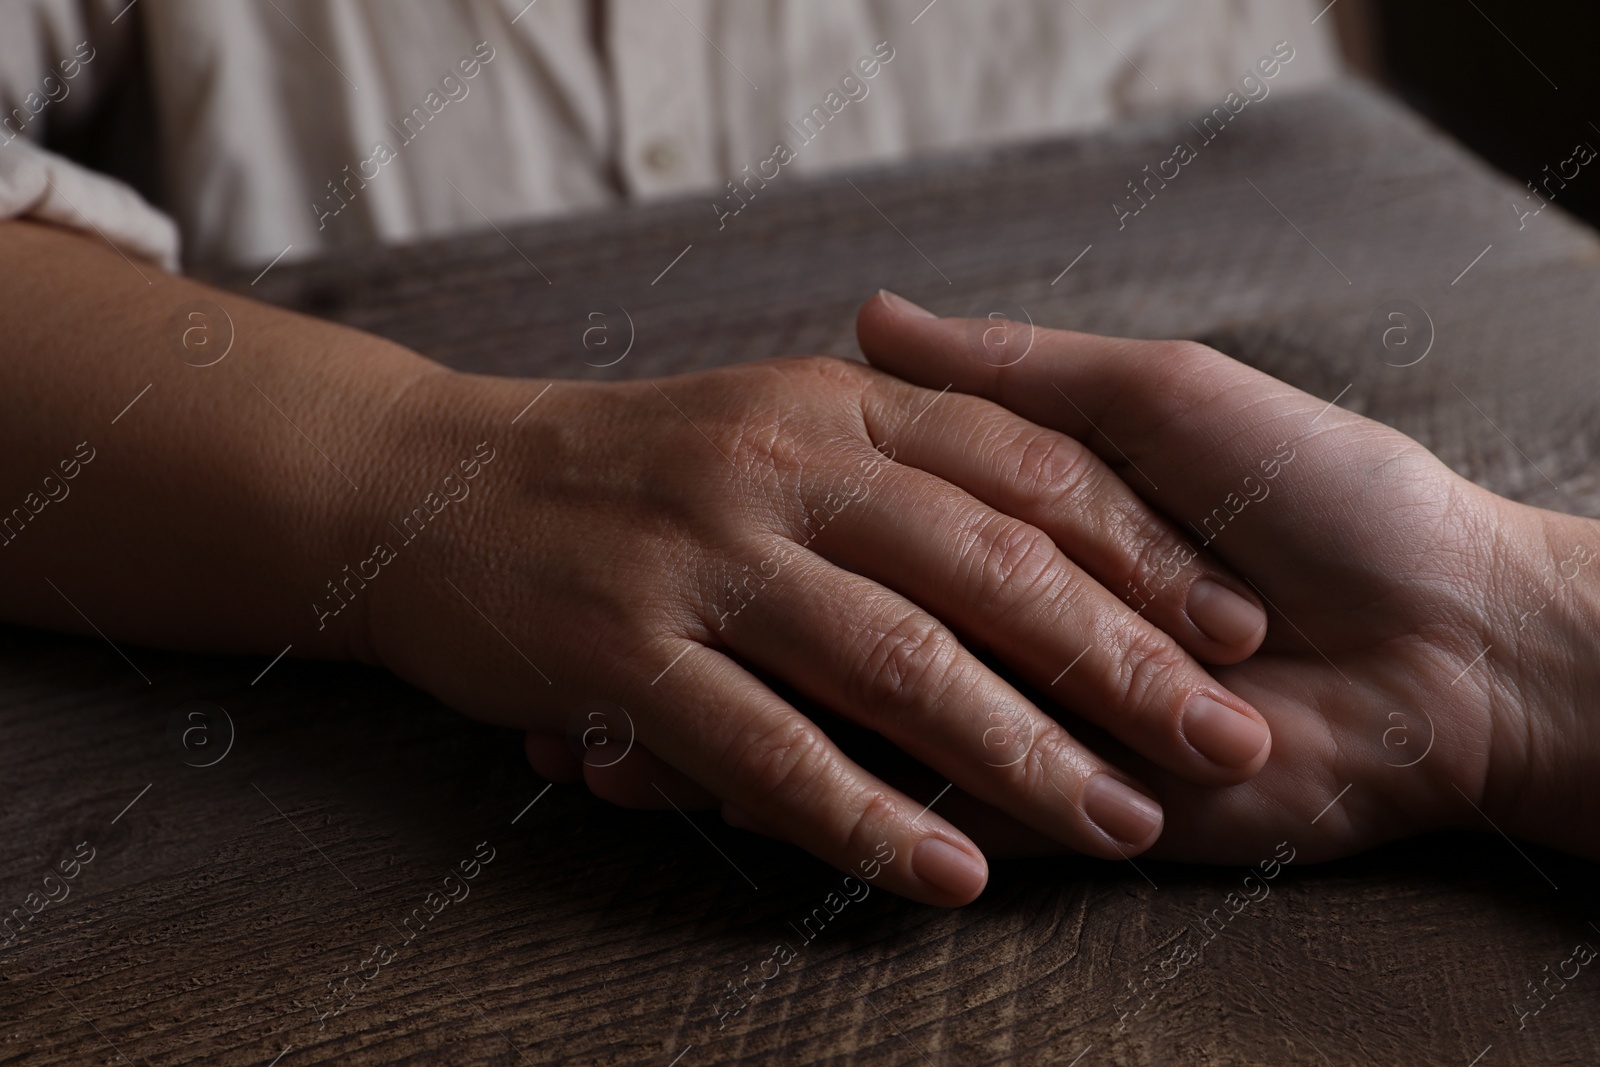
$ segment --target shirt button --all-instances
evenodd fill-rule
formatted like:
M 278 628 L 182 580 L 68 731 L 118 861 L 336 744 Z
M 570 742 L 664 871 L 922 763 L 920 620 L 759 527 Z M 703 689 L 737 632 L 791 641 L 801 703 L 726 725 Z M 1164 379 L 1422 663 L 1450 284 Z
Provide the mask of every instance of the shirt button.
M 678 170 L 680 162 L 679 150 L 671 140 L 663 138 L 651 142 L 645 149 L 643 155 L 644 164 L 650 171 L 663 176 L 670 175 Z

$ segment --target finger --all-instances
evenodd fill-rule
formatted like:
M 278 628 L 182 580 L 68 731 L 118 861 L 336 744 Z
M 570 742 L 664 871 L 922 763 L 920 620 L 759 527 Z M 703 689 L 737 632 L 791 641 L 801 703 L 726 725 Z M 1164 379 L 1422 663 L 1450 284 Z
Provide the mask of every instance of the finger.
M 768 825 L 738 806 L 725 802 L 721 806 L 721 812 L 724 820 L 728 825 L 777 840 L 787 842 L 788 838 L 775 828 Z
M 1233 784 L 1248 778 L 1265 763 L 1271 746 L 1266 722 L 1250 704 L 1225 689 L 1167 635 L 1138 616 L 1064 556 L 1041 530 L 994 511 L 943 480 L 913 468 L 895 466 L 813 540 L 813 549 L 836 564 L 897 591 L 949 625 L 995 649 L 1045 693 L 1163 767 L 1199 785 Z
M 952 788 L 940 794 L 946 784 L 943 778 L 925 766 L 904 758 L 884 765 L 875 762 L 865 764 L 886 781 L 909 795 L 939 795 L 938 809 L 944 817 L 969 837 L 992 859 L 1066 855 L 1071 852 L 1065 845 L 1025 825 L 1004 811 L 974 797 L 962 789 Z M 1149 767 L 1150 772 L 1168 777 L 1154 767 Z
M 835 567 L 812 553 L 791 546 L 770 556 L 763 572 L 772 576 L 718 634 L 734 651 L 789 682 L 834 712 L 873 730 L 957 786 L 1001 808 L 1043 834 L 1085 853 L 1113 857 L 1143 851 L 1160 835 L 1161 809 L 1120 772 L 1109 766 L 969 653 L 946 627 L 915 604 L 856 573 Z
M 1199 344 L 1120 339 L 1038 328 L 1028 356 L 1008 366 L 991 365 L 968 341 L 970 324 L 935 317 L 889 293 L 867 301 L 858 315 L 858 339 L 870 363 L 914 383 L 984 396 L 1034 422 L 1084 441 L 1143 497 L 1155 503 L 1225 560 L 1243 565 L 1255 561 L 1257 551 L 1271 547 L 1272 531 L 1251 532 L 1236 518 L 1274 492 L 1274 479 L 1296 459 L 1295 443 L 1319 428 L 1358 418 Z M 1290 496 L 1273 506 L 1284 508 L 1277 529 L 1294 526 L 1315 502 Z M 1020 332 L 1031 328 L 1014 322 L 1004 327 Z
M 984 850 L 985 855 L 997 859 L 1050 856 L 1061 855 L 1068 851 L 1062 844 L 1023 824 L 1002 810 L 958 790 L 953 790 L 941 802 L 949 821 L 968 836 Z
M 977 897 L 987 880 L 987 865 L 977 848 L 948 822 L 859 768 L 816 726 L 741 667 L 717 651 L 694 643 L 664 650 L 662 665 L 672 664 L 635 703 L 653 705 L 658 712 L 639 724 L 640 738 L 667 761 L 698 781 L 712 786 L 720 797 L 827 863 L 914 900 L 944 906 L 964 905 Z
M 583 768 L 581 759 L 571 751 L 565 738 L 560 735 L 529 731 L 525 737 L 525 751 L 530 764 L 536 773 L 547 780 L 561 784 L 572 784 L 583 780 Z
M 968 492 L 1001 513 L 1012 515 L 1046 532 L 1064 554 L 1200 660 L 1221 664 L 1236 663 L 1255 652 L 1265 634 L 1268 616 L 1253 592 L 1208 554 L 1197 550 L 1086 446 L 1064 435 L 1038 426 L 989 401 L 953 392 L 929 400 L 927 391 L 886 376 L 868 395 L 865 410 L 872 439 L 891 444 L 896 461 L 928 472 Z
M 600 750 L 589 750 L 582 764 L 583 781 L 594 795 L 621 807 L 642 810 L 666 809 L 674 806 L 683 810 L 705 810 L 717 808 L 720 802 L 714 794 L 658 757 L 637 741 L 623 758 L 614 761 L 610 755 L 602 757 Z
M 939 808 L 944 817 L 975 842 L 988 858 L 1028 858 L 1064 855 L 1068 852 L 1064 845 L 1023 824 L 1003 811 L 973 797 L 963 790 L 953 788 L 942 793 L 945 780 L 921 764 L 905 759 L 888 768 L 873 766 L 874 773 L 903 793 L 915 796 L 937 796 Z M 779 830 L 764 823 L 735 805 L 725 802 L 721 806 L 723 820 L 730 826 L 786 843 L 789 839 Z
M 529 731 L 525 738 L 525 747 L 531 767 L 543 777 L 561 784 L 584 782 L 593 794 L 621 807 L 643 810 L 663 809 L 675 804 L 684 810 L 700 810 L 718 807 L 718 802 L 714 795 L 636 742 L 630 745 L 623 758 L 617 759 L 607 746 L 588 749 L 581 758 L 572 751 L 571 740 L 560 735 Z

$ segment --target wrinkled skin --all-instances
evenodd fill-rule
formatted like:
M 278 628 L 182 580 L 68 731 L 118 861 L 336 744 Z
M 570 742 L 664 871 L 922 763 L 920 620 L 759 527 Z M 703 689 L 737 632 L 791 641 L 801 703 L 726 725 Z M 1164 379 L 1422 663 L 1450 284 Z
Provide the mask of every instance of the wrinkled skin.
M 1181 780 L 1111 742 L 1099 746 L 1134 772 L 1162 801 L 1167 824 L 1149 856 L 1208 863 L 1259 863 L 1287 840 L 1300 862 L 1335 858 L 1437 828 L 1498 830 L 1592 858 L 1600 854 L 1600 791 L 1593 783 L 1600 742 L 1590 707 L 1600 667 L 1588 652 L 1600 612 L 1600 533 L 1594 521 L 1520 505 L 1462 479 L 1406 435 L 1317 399 L 1196 343 L 1124 340 L 1011 325 L 1009 338 L 993 337 L 994 324 L 937 319 L 889 294 L 866 303 L 857 325 L 868 361 L 917 384 L 979 395 L 1086 443 L 1159 511 L 1248 581 L 1273 610 L 1259 653 L 1213 673 L 1267 717 L 1274 742 L 1266 766 L 1250 780 L 1220 788 Z M 939 808 L 991 855 L 1047 854 L 1063 848 L 981 801 L 953 790 Z M 734 811 L 733 823 L 782 839 L 786 831 Z M 549 763 L 549 746 L 530 738 L 530 752 Z M 1028 350 L 1023 361 L 990 356 Z
M 845 870 L 893 850 L 878 884 L 932 903 L 964 903 L 983 887 L 980 851 L 941 815 L 856 765 L 809 719 L 763 681 L 774 677 L 836 714 L 870 729 L 1047 840 L 1108 859 L 1140 852 L 1160 834 L 1160 813 L 1131 776 L 1084 745 L 972 654 L 957 634 L 990 647 L 1023 677 L 1176 776 L 1212 785 L 1243 781 L 1266 761 L 1271 743 L 1258 714 L 1200 665 L 1239 661 L 1259 644 L 1267 619 L 1254 595 L 1207 555 L 1195 555 L 1136 611 L 1110 590 L 1149 589 L 1163 561 L 1184 550 L 1183 539 L 1084 447 L 983 400 L 914 387 L 862 364 L 799 358 L 637 384 L 536 383 L 441 373 L 418 377 L 389 416 L 408 433 L 394 458 L 396 486 L 423 487 L 455 457 L 493 449 L 462 498 L 358 602 L 370 657 L 473 716 L 556 735 L 599 700 L 627 710 L 579 724 L 617 745 L 580 767 L 558 737 L 530 749 L 537 765 L 569 779 L 582 775 L 599 794 L 635 806 L 726 807 L 731 822 L 781 827 L 784 836 Z M 1202 693 L 1256 733 L 1225 762 L 1205 758 L 1191 742 L 1184 710 Z M 1233 630 L 1217 641 L 1189 617 L 1189 598 L 1202 576 L 1237 592 Z M 398 487 L 372 518 L 374 534 L 414 502 Z M 924 855 L 929 837 L 964 855 Z M 1144 808 L 1105 806 L 1107 788 Z

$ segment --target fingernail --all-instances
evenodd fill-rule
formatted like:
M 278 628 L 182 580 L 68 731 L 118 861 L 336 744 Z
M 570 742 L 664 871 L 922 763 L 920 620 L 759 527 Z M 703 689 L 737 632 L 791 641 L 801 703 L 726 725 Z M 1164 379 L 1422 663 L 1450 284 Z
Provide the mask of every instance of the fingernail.
M 1243 644 L 1255 636 L 1267 622 L 1263 610 L 1232 590 L 1210 578 L 1204 578 L 1195 582 L 1189 593 L 1187 611 L 1194 624 L 1207 636 L 1220 644 L 1231 645 Z
M 1084 811 L 1090 820 L 1109 836 L 1125 844 L 1142 848 L 1161 827 L 1163 819 L 1161 808 L 1156 802 L 1107 774 L 1096 774 L 1085 786 L 1083 801 Z
M 879 295 L 884 304 L 895 312 L 923 318 L 937 318 L 934 313 L 900 296 L 885 289 L 879 289 Z
M 1253 760 L 1268 742 L 1271 734 L 1265 724 L 1204 694 L 1197 694 L 1189 700 L 1182 713 L 1181 730 L 1188 743 L 1203 756 L 1212 762 L 1227 768 L 1241 767 Z
M 940 839 L 930 837 L 922 840 L 914 849 L 912 855 L 912 871 L 919 879 L 944 893 L 962 900 L 970 900 L 976 897 L 986 884 L 987 872 L 986 864 L 979 858 Z

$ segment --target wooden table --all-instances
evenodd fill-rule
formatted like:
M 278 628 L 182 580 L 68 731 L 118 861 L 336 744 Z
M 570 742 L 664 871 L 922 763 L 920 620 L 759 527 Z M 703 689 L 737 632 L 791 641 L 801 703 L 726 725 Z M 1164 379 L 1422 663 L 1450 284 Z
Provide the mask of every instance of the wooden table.
M 963 911 L 933 911 L 873 892 L 806 943 L 792 928 L 837 885 L 838 875 L 807 858 L 704 817 L 617 812 L 573 787 L 543 790 L 512 733 L 470 723 L 387 676 L 353 667 L 203 657 L 130 649 L 149 686 L 103 641 L 0 630 L 2 906 L 13 908 L 82 842 L 94 857 L 0 957 L 0 1063 L 303 1064 L 363 1063 L 605 1064 L 1360 1063 L 1595 1063 L 1600 978 L 1583 975 L 1519 1032 L 1528 990 L 1600 924 L 1594 866 L 1485 833 L 1408 842 L 1322 868 L 1292 866 L 1143 1011 L 1131 991 L 1183 929 L 1240 885 L 1240 870 L 1062 860 L 997 864 L 987 895 Z M 851 354 L 854 305 L 882 285 L 948 313 L 1006 312 L 1081 330 L 1200 337 L 1312 392 L 1404 428 L 1469 476 L 1519 500 L 1600 515 L 1594 348 L 1600 255 L 1594 236 L 1550 207 L 1518 230 L 1517 189 L 1376 96 L 1349 90 L 1253 105 L 1120 230 L 1110 204 L 1190 130 L 1183 122 L 807 183 L 786 175 L 720 232 L 707 201 L 659 206 L 273 270 L 252 293 L 382 333 L 456 366 L 486 372 L 603 378 L 654 375 L 801 351 Z M 739 1015 L 718 1028 L 717 999 L 782 940 L 798 955 Z M 437 914 L 427 894 L 473 853 L 494 858 Z M 371 956 L 420 905 L 430 920 L 385 962 Z M 1392 301 L 1407 301 L 1411 334 L 1381 343 Z M 196 699 L 222 706 L 233 724 L 184 718 Z M 175 729 L 211 729 L 211 747 L 174 745 Z M 355 1000 L 323 1023 L 333 982 Z

